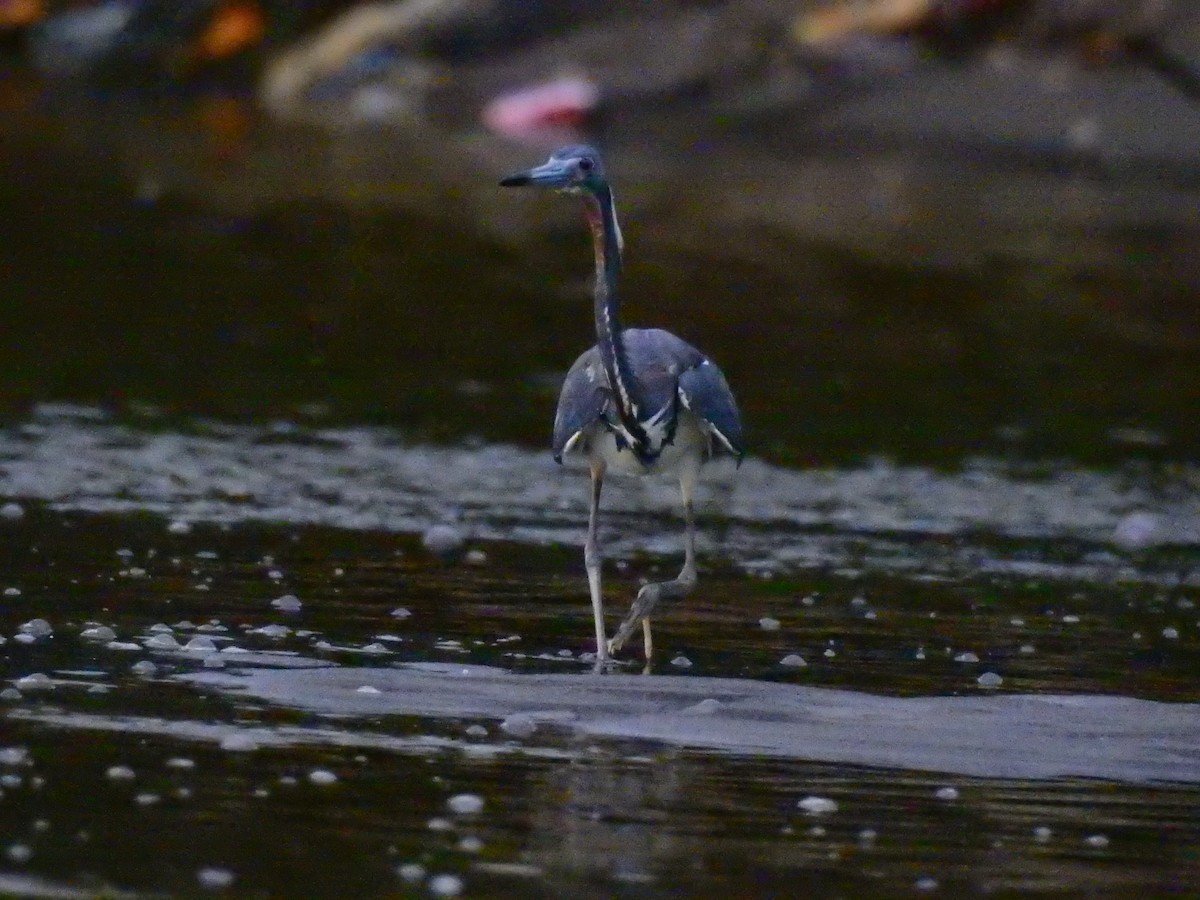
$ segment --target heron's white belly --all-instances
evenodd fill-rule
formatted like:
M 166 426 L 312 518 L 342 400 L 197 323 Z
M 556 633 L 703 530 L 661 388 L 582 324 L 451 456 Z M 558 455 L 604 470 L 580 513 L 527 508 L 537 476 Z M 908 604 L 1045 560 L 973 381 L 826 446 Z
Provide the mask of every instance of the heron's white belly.
M 694 415 L 683 410 L 679 417 L 673 442 L 663 446 L 662 451 L 651 464 L 646 465 L 628 448 L 618 449 L 615 433 L 601 427 L 596 427 L 588 443 L 590 458 L 602 461 L 609 471 L 624 474 L 640 476 L 678 473 L 683 465 L 698 467 L 707 455 L 709 448 L 709 438 Z

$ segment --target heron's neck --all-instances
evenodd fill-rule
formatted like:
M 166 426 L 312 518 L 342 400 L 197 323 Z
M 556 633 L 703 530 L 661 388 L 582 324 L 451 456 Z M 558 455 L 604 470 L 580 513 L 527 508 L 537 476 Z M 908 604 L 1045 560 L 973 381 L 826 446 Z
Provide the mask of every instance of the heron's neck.
M 621 239 L 611 191 L 605 187 L 594 194 L 585 194 L 585 209 L 593 236 L 596 269 L 594 311 L 597 342 L 608 380 L 614 391 L 621 423 L 635 444 L 646 442 L 645 432 L 638 422 L 640 407 L 638 386 L 634 377 L 621 336 L 622 329 L 619 318 L 619 301 L 616 289 L 621 267 Z

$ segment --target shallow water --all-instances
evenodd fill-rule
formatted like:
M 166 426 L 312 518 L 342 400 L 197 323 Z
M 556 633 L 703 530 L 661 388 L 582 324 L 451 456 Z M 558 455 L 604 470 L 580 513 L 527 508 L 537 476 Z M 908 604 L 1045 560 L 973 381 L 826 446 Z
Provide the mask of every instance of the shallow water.
M 649 676 L 634 652 L 610 676 L 593 675 L 580 544 L 586 508 L 582 473 L 554 466 L 543 446 L 560 372 L 588 339 L 579 224 L 530 202 L 478 198 L 507 154 L 460 150 L 455 167 L 379 133 L 330 140 L 264 131 L 234 105 L 149 120 L 37 106 L 5 122 L 13 171 L 0 199 L 20 228 L 0 245 L 11 315 L 0 373 L 0 711 L 0 894 L 57 897 L 121 896 L 635 896 L 1188 895 L 1200 884 L 1200 544 L 1191 273 L 1192 210 L 1170 185 L 1106 186 L 1065 177 L 1046 196 L 1175 203 L 1164 223 L 1116 221 L 1044 221 L 1021 205 L 999 224 L 980 221 L 978 246 L 945 223 L 974 221 L 978 182 L 1022 194 L 1058 175 L 953 170 L 962 200 L 922 188 L 946 183 L 936 165 L 893 187 L 911 222 L 885 203 L 846 249 L 815 225 L 786 241 L 771 222 L 667 192 L 662 160 L 627 149 L 631 184 L 629 296 L 636 321 L 672 322 L 720 361 L 741 397 L 754 454 L 739 469 L 716 467 L 700 498 L 701 582 L 694 596 L 661 612 Z M 602 528 L 611 629 L 644 579 L 668 577 L 679 563 L 680 524 L 670 484 L 612 481 Z M 805 182 L 802 209 L 852 224 L 861 207 L 833 208 L 848 183 L 885 179 L 878 159 L 808 159 L 793 169 L 752 167 L 735 147 L 744 172 Z M 969 254 L 897 264 L 914 226 Z M 421 544 L 433 526 L 450 526 L 463 546 L 441 559 Z M 397 209 L 362 204 L 399 177 Z M 894 225 L 880 258 L 861 249 Z M 760 240 L 761 258 L 723 256 Z
M 815 896 L 1037 892 L 1126 896 L 1184 888 L 1200 876 L 1200 693 L 1193 678 L 1200 660 L 1189 503 L 1160 504 L 1154 529 L 1131 530 L 1124 515 L 1153 491 L 1180 497 L 1188 471 L 1018 473 L 982 461 L 961 472 L 881 474 L 875 469 L 799 473 L 758 463 L 717 490 L 730 521 L 706 504 L 707 553 L 699 591 L 659 617 L 653 676 L 633 658 L 610 677 L 591 674 L 588 611 L 578 550 L 581 478 L 526 450 L 407 448 L 385 431 L 305 432 L 243 426 L 187 434 L 131 428 L 79 409 L 49 409 L 3 436 L 3 493 L 38 496 L 5 522 L 3 599 L 4 673 L 21 693 L 8 699 L 1 815 L 10 891 L 111 886 L 139 895 L 202 891 L 200 879 L 232 877 L 234 893 L 338 897 L 453 888 L 430 878 L 453 874 L 467 895 L 596 896 L 790 892 L 799 881 Z M 615 494 L 605 536 L 615 560 L 607 585 L 617 615 L 642 578 L 676 565 L 668 496 L 636 486 Z M 417 535 L 447 507 L 439 472 L 455 471 L 465 554 L 447 562 L 424 550 Z M 985 496 L 997 519 L 972 529 L 946 500 L 899 518 L 936 484 L 940 496 Z M 823 513 L 820 522 L 783 516 L 792 493 Z M 21 623 L 45 617 L 53 633 L 19 644 Z M 271 604 L 288 594 L 301 602 L 291 614 Z M 1050 516 L 1069 496 L 1077 515 Z M 44 672 L 53 687 L 17 680 Z

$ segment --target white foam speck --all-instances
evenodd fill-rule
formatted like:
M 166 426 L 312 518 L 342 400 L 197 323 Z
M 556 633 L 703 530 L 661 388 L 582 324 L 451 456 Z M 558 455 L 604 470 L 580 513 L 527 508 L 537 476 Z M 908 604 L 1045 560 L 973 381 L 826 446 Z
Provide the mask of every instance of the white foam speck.
M 396 868 L 396 875 L 402 880 L 409 883 L 416 883 L 421 881 L 425 878 L 426 872 L 425 868 L 421 864 L 415 863 L 406 863 Z
M 810 814 L 822 814 L 835 812 L 838 808 L 838 804 L 833 799 L 817 796 L 809 796 L 800 800 L 797 804 L 798 808 Z
M 447 897 L 456 896 L 462 893 L 464 886 L 463 881 L 457 876 L 449 874 L 440 874 L 432 877 L 428 883 L 428 889 L 433 896 Z
M 236 876 L 231 870 L 217 867 L 207 867 L 197 870 L 196 877 L 198 882 L 204 889 L 215 890 L 227 888 L 234 883 Z
M 290 613 L 299 612 L 302 608 L 302 603 L 296 595 L 286 594 L 271 601 L 271 606 L 280 611 Z
M 452 796 L 447 801 L 447 807 L 453 812 L 457 814 L 476 814 L 483 810 L 484 804 L 484 800 L 480 795 L 465 793 Z

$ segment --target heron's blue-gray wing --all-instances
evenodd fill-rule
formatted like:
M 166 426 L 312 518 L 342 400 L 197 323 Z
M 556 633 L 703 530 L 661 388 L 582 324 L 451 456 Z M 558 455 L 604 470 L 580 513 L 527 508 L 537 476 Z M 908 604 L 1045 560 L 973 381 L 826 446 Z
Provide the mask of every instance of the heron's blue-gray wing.
M 680 373 L 678 383 L 679 396 L 683 405 L 706 424 L 711 435 L 716 438 L 717 444 L 740 461 L 745 452 L 740 418 L 735 399 L 720 369 L 706 357 L 699 364 Z
M 561 463 L 563 454 L 571 450 L 587 428 L 602 420 L 610 395 L 598 350 L 594 347 L 581 355 L 570 368 L 562 387 L 554 421 L 552 445 L 555 460 Z

